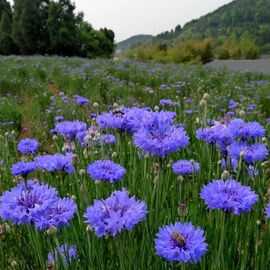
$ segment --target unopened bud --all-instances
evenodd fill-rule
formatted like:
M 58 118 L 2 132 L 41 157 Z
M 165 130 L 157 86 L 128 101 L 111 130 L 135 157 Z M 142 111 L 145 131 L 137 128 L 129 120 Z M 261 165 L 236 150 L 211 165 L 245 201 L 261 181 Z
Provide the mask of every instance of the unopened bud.
M 239 112 L 239 116 L 242 117 L 244 117 L 246 113 L 245 112 L 244 110 L 240 110 Z
M 120 106 L 116 103 L 114 103 L 113 106 L 114 109 L 118 108 Z
M 207 105 L 207 101 L 203 99 L 202 99 L 199 104 L 201 106 L 206 106 Z
M 186 204 L 179 204 L 178 209 L 178 214 L 182 217 L 187 216 L 188 212 L 188 208 Z
M 111 156 L 112 156 L 113 159 L 117 157 L 118 156 L 117 152 L 113 152 Z
M 89 232 L 93 232 L 94 230 L 92 226 L 88 225 L 86 227 L 86 231 Z
M 79 176 L 80 174 L 81 176 L 85 174 L 86 170 L 85 172 L 85 169 L 81 169 L 79 172 Z
M 207 93 L 206 93 L 203 95 L 203 99 L 207 99 L 211 96 Z
M 155 106 L 154 109 L 156 111 L 158 111 L 160 109 L 159 106 Z
M 150 156 L 148 153 L 144 155 L 144 159 L 148 159 Z
M 263 144 L 267 143 L 267 138 L 265 137 L 262 138 L 262 143 L 265 143 Z
M 53 135 L 53 137 L 52 137 L 54 141 L 58 140 L 58 136 L 57 135 Z
M 184 177 L 181 175 L 179 175 L 177 179 L 182 183 L 184 181 Z
M 98 108 L 99 106 L 100 105 L 96 102 L 94 102 L 93 105 L 93 107 Z
M 245 152 L 243 151 L 240 152 L 240 157 L 244 157 L 245 156 Z
M 229 178 L 230 177 L 230 173 L 227 171 L 223 171 L 223 173 L 221 175 L 221 179 L 225 180 Z
M 52 236 L 57 234 L 57 228 L 55 226 L 51 226 L 48 230 L 47 228 L 47 231 L 46 231 L 48 235 L 51 235 Z
M 86 147 L 83 151 L 83 154 L 84 158 L 88 158 L 88 152 Z

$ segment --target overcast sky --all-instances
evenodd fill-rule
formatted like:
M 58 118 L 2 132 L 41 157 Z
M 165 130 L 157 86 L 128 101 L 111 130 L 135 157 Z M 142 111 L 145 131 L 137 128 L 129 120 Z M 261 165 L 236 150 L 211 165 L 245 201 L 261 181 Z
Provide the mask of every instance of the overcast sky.
M 78 0 L 72 1 L 76 3 L 77 11 L 83 11 L 85 15 L 85 19 L 91 23 L 93 27 L 98 29 L 104 27 L 111 28 L 115 33 L 117 42 L 118 42 L 136 34 L 150 34 L 155 35 L 161 32 L 175 28 L 179 23 L 182 27 L 187 22 L 213 11 L 217 8 L 232 1 L 233 0 Z

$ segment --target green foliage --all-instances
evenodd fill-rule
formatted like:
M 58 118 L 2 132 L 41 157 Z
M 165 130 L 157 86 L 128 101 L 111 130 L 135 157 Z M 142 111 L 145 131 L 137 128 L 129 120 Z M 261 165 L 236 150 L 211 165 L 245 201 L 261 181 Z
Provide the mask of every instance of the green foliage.
M 130 50 L 125 53 L 126 57 L 137 59 L 141 61 L 150 61 L 166 63 L 166 62 L 177 63 L 203 64 L 212 61 L 213 57 L 212 41 L 208 39 L 203 41 L 197 40 L 191 40 L 182 42 L 177 44 L 173 46 L 169 46 L 163 43 L 154 43 L 142 45 L 132 50 Z
M 83 18 L 83 13 L 75 14 L 76 5 L 69 0 L 60 0 L 56 1 L 50 0 L 14 0 L 13 15 L 10 11 L 10 19 L 8 22 L 6 15 L 2 24 L 9 27 L 12 21 L 12 36 L 8 35 L 9 31 L 3 26 L 0 30 L 0 54 L 1 52 L 1 43 L 3 48 L 3 54 L 17 53 L 26 54 L 54 54 L 66 56 L 97 57 L 97 56 L 108 57 L 112 56 L 115 48 L 114 43 L 114 34 L 112 30 L 106 29 L 94 30 L 91 25 L 85 22 Z M 17 46 L 17 50 L 12 44 L 14 42 Z
M 0 118 L 0 122 L 2 125 L 1 129 L 6 130 L 6 131 L 12 126 L 19 131 L 20 131 L 22 124 L 22 115 L 19 107 L 16 103 L 15 101 L 10 98 L 2 98 L 0 101 L 0 112 L 1 110 Z

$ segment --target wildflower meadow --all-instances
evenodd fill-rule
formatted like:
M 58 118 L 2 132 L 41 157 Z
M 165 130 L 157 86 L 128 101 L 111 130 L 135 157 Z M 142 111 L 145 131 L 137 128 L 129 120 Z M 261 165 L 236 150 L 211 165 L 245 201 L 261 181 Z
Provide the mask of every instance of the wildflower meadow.
M 76 269 L 121 270 L 202 269 L 206 270 L 251 269 L 266 270 L 270 268 L 270 77 L 251 73 L 234 73 L 224 70 L 213 70 L 204 67 L 141 63 L 132 61 L 90 60 L 78 58 L 10 56 L 0 58 L 0 260 L 0 269 Z

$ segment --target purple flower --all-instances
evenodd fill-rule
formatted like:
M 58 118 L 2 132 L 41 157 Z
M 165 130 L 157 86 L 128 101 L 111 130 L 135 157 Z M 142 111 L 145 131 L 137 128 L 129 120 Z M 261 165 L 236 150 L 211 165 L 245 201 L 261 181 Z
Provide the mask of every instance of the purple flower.
M 95 230 L 95 234 L 99 237 L 106 235 L 110 235 L 114 236 L 119 233 L 124 229 L 128 230 L 132 230 L 135 225 L 143 220 L 145 220 L 147 212 L 147 208 L 145 202 L 136 200 L 134 196 L 130 198 L 126 190 L 123 187 L 122 191 L 114 191 L 108 199 L 102 200 L 94 200 L 94 204 L 88 207 L 84 216 L 87 220 L 85 222 Z
M 143 125 L 134 135 L 134 143 L 137 147 L 154 156 L 163 157 L 170 153 L 177 151 L 181 148 L 188 146 L 189 138 L 183 128 L 176 128 L 172 123 L 173 118 L 171 112 L 160 111 L 162 112 L 154 112 L 146 114 L 143 120 Z
M 100 128 L 108 128 L 119 129 L 123 129 L 123 117 L 126 112 L 127 112 L 127 108 L 120 106 L 120 107 L 110 112 L 103 112 L 101 115 L 97 116 L 96 120 Z
M 228 130 L 229 130 L 233 138 L 239 138 L 246 139 L 255 138 L 259 138 L 263 136 L 265 132 L 265 129 L 257 122 L 249 122 L 245 123 L 242 119 L 234 119 L 232 120 L 231 120 L 228 126 Z
M 265 213 L 267 218 L 270 218 L 270 203 L 268 204 L 267 205 L 265 211 Z
M 55 121 L 59 122 L 64 121 L 64 117 L 62 116 L 55 116 Z
M 173 164 L 172 169 L 175 174 L 186 175 L 196 173 L 200 170 L 200 166 L 198 162 L 193 161 L 189 160 L 180 160 Z
M 142 119 L 144 116 L 145 112 L 148 112 L 149 108 L 126 108 L 122 106 L 120 106 L 120 107 L 108 113 L 103 113 L 97 117 L 97 123 L 99 124 L 100 128 L 110 128 L 124 130 L 128 132 L 133 133 L 139 129 L 141 127 L 142 123 Z
M 65 155 L 58 153 L 54 155 L 50 155 L 36 156 L 34 160 L 38 169 L 44 171 L 52 172 L 57 171 L 63 171 L 67 173 L 73 174 L 75 170 L 74 165 L 73 167 L 72 160 L 73 154 L 71 153 Z
M 252 207 L 258 200 L 258 196 L 255 192 L 251 190 L 249 186 L 244 186 L 232 179 L 225 180 L 227 181 L 220 180 L 216 180 L 212 182 L 205 186 L 201 189 L 200 196 L 205 202 L 210 209 L 220 209 L 226 211 L 230 211 L 237 215 L 241 214 L 242 212 L 246 212 L 250 211 Z
M 76 103 L 79 105 L 85 105 L 89 104 L 89 99 L 86 98 L 78 95 L 76 95 L 75 98 Z
M 35 226 L 41 230 L 44 230 L 51 227 L 52 226 L 54 226 L 59 229 L 60 228 L 64 226 L 69 226 L 69 220 L 71 220 L 77 210 L 77 206 L 75 202 L 72 199 L 68 198 L 64 198 L 62 199 L 58 199 L 51 205 L 48 208 L 44 213 L 45 214 L 41 215 L 36 219 Z
M 25 138 L 26 139 L 22 139 L 18 144 L 18 150 L 23 154 L 32 153 L 32 154 L 36 152 L 37 151 L 39 146 L 39 142 L 35 139 Z
M 21 161 L 12 165 L 11 171 L 14 176 L 21 176 L 25 178 L 26 178 L 28 174 L 32 172 L 36 169 L 36 165 L 35 162 L 25 162 Z
M 107 181 L 111 183 L 114 183 L 120 180 L 125 175 L 126 171 L 121 165 L 117 164 L 112 161 L 108 160 L 97 160 L 88 166 L 87 171 L 87 172 L 94 180 Z
M 77 133 L 81 132 L 86 131 L 87 127 L 86 123 L 78 121 L 64 121 L 60 123 L 57 123 L 55 127 L 56 132 L 57 132 L 69 139 L 73 139 L 76 137 Z
M 228 151 L 231 157 L 236 159 L 240 159 L 240 154 L 243 154 L 243 158 L 245 162 L 249 163 L 253 163 L 257 161 L 261 161 L 265 159 L 268 155 L 268 151 L 265 145 L 259 143 L 255 143 L 250 145 L 245 142 L 234 142 L 228 147 Z
M 170 105 L 174 102 L 170 99 L 162 99 L 159 101 L 160 105 Z
M 70 262 L 77 257 L 77 248 L 74 246 L 69 245 L 65 244 L 63 245 L 61 245 L 60 248 L 61 256 L 63 259 L 64 264 L 67 265 L 68 260 Z M 59 260 L 59 256 L 57 248 L 54 248 L 54 256 L 50 251 L 48 254 L 48 263 L 51 263 L 53 266 Z M 54 267 L 53 269 L 55 269 Z
M 5 191 L 0 198 L 0 214 L 1 218 L 5 220 L 9 220 L 17 224 L 29 224 L 36 221 L 40 216 L 44 215 L 48 208 L 54 203 L 57 198 L 57 191 L 46 184 L 40 184 L 36 181 L 32 180 L 29 180 L 26 187 L 24 182 L 19 183 L 16 187 L 12 188 L 11 191 Z
M 115 136 L 111 134 L 106 134 L 102 135 L 102 137 L 100 143 L 101 145 L 106 144 L 114 144 L 116 140 Z
M 207 246 L 209 245 L 205 242 L 204 231 L 199 227 L 195 228 L 192 223 L 183 223 L 177 222 L 174 224 L 168 225 L 160 228 L 156 236 L 155 243 L 155 247 L 157 255 L 164 258 L 169 261 L 181 261 L 187 263 L 198 262 L 201 258 L 207 251 Z

